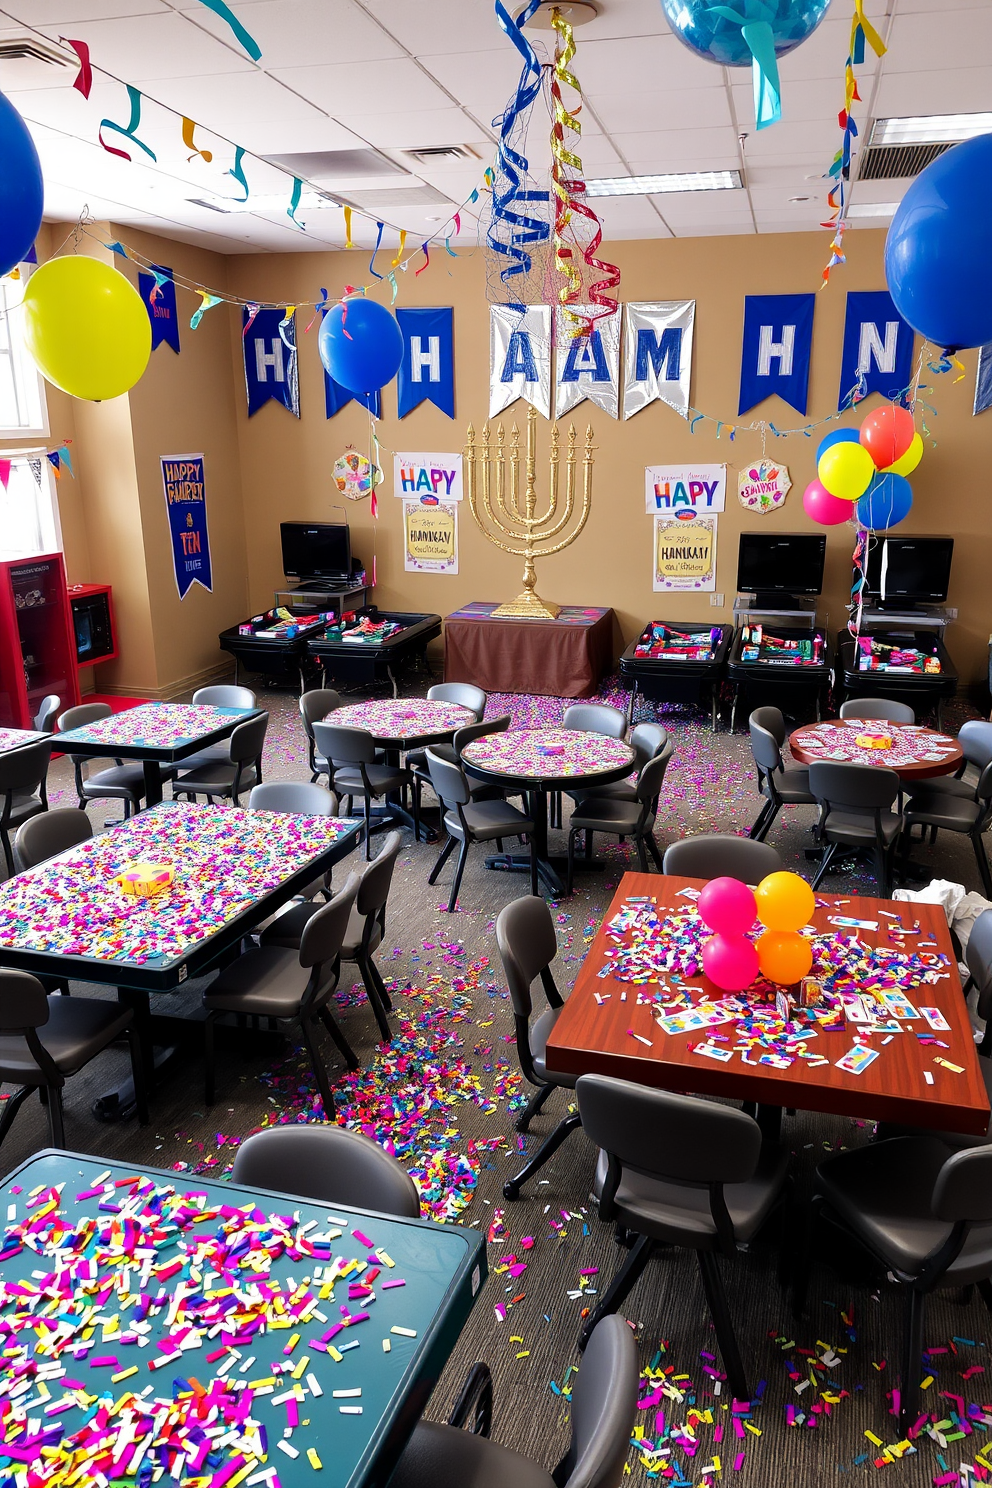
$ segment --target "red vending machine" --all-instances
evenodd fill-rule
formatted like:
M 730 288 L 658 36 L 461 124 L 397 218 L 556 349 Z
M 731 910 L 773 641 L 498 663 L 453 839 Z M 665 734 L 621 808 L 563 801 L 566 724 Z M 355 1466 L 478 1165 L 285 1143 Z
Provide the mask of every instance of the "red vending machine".
M 57 553 L 25 559 L 0 562 L 0 726 L 30 728 L 44 696 L 57 694 L 64 709 L 79 703 L 75 639 L 62 555 Z

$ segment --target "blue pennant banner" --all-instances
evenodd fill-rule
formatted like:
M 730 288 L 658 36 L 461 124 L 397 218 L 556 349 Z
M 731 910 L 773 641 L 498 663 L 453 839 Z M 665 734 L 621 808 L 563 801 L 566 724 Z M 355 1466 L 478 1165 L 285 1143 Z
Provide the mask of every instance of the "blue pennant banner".
M 279 308 L 250 309 L 246 306 L 243 310 L 243 353 L 249 417 L 253 415 L 272 398 L 283 405 L 295 416 L 300 418 L 300 406 L 296 338 L 296 311 L 289 315 Z
M 425 308 L 397 308 L 396 317 L 403 335 L 403 357 L 397 379 L 398 415 L 401 419 L 425 401 L 430 401 L 450 417 L 454 418 L 453 311 L 451 307 Z
M 979 350 L 973 413 L 976 415 L 992 407 L 992 343 L 982 346 Z
M 856 391 L 859 401 L 870 392 L 878 392 L 889 400 L 900 396 L 905 400 L 912 375 L 914 332 L 898 313 L 887 290 L 872 292 L 848 292 L 838 402 L 839 410 L 851 406 Z
M 212 579 L 205 495 L 204 458 L 202 454 L 161 456 L 162 479 L 169 520 L 175 576 L 180 598 L 184 598 L 193 584 L 197 583 L 212 593 Z
M 140 272 L 138 278 L 139 293 L 150 319 L 152 338 L 152 351 L 161 344 L 168 344 L 176 354 L 180 354 L 180 344 L 175 285 L 170 268 L 153 264 L 149 273 Z
M 806 416 L 815 300 L 815 292 L 801 294 L 745 296 L 745 304 L 739 406 L 738 414 L 742 415 L 772 394 L 777 394 L 802 415 Z
M 330 419 L 354 399 L 359 405 L 368 409 L 375 418 L 381 418 L 381 388 L 370 394 L 353 394 L 329 376 L 324 369 L 325 417 Z

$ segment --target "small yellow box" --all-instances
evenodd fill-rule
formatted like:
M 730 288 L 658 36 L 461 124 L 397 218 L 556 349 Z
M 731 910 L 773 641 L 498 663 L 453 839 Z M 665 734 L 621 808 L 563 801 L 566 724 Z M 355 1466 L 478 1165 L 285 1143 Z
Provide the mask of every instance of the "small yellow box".
M 125 894 L 135 897 L 152 897 L 169 888 L 174 880 L 174 869 L 168 865 L 143 862 L 137 862 L 118 874 L 114 880 Z

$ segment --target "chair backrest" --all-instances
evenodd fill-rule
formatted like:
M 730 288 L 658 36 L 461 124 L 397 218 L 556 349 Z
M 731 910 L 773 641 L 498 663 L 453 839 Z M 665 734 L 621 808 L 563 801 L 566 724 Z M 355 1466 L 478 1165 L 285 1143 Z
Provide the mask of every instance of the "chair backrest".
M 978 1016 L 986 1020 L 992 1013 L 992 908 L 981 913 L 973 923 L 967 946 L 964 954 L 966 963 L 978 989 L 977 1008 Z
M 440 800 L 448 807 L 467 804 L 471 799 L 470 787 L 460 763 L 453 759 L 446 759 L 432 748 L 428 748 L 425 753 L 432 785 Z
M 14 858 L 18 871 L 25 871 L 92 837 L 94 829 L 87 814 L 82 808 L 59 808 L 38 814 L 22 824 L 14 839 Z
M 669 740 L 668 731 L 659 725 L 651 723 L 641 723 L 632 730 L 628 741 L 635 754 L 635 767 L 639 770 L 646 761 L 664 750 Z
M 430 686 L 427 693 L 428 700 L 452 703 L 468 708 L 481 720 L 484 714 L 487 703 L 487 693 L 476 685 L 459 682 L 445 682 Z
M 315 721 L 313 725 L 315 743 L 319 754 L 337 766 L 374 763 L 376 755 L 376 745 L 371 733 L 364 729 L 329 724 Z
M 373 916 L 383 909 L 388 899 L 396 858 L 402 842 L 402 834 L 397 830 L 387 836 L 377 856 L 366 864 L 361 874 L 356 901 L 356 906 L 359 914 L 366 917 Z
M 300 964 L 306 969 L 335 960 L 338 956 L 346 933 L 350 914 L 355 901 L 361 880 L 358 873 L 352 872 L 342 887 L 330 902 L 322 906 L 306 923 L 301 939 L 299 951 Z
M 976 800 L 988 803 L 992 797 L 992 763 L 984 766 L 980 773 L 979 779 L 975 787 Z
M 603 1317 L 591 1333 L 570 1398 L 571 1443 L 568 1452 L 555 1473 L 555 1480 L 567 1488 L 617 1488 L 622 1481 L 632 1428 L 637 1411 L 639 1368 L 637 1344 L 632 1330 L 622 1315 L 613 1314 Z
M 522 896 L 512 901 L 501 910 L 496 921 L 496 940 L 510 994 L 514 1015 L 529 1020 L 533 1007 L 531 991 L 533 981 L 547 971 L 558 952 L 557 938 L 552 916 L 546 901 L 541 896 Z
M 43 699 L 39 709 L 34 717 L 33 725 L 36 730 L 44 732 L 52 732 L 55 727 L 56 718 L 61 706 L 61 700 L 59 696 L 52 694 Z
M 889 767 L 827 761 L 814 761 L 809 768 L 810 792 L 817 801 L 832 809 L 865 813 L 889 809 L 899 793 L 900 783 L 898 774 Z
M 256 785 L 251 791 L 248 802 L 249 809 L 314 816 L 335 816 L 339 808 L 337 795 L 318 784 L 299 781 L 274 781 Z
M 992 761 L 992 722 L 977 719 L 966 721 L 959 730 L 957 738 L 966 761 L 982 769 Z
M 857 698 L 845 701 L 840 708 L 840 719 L 859 718 L 885 720 L 898 723 L 911 724 L 916 723 L 915 711 L 907 705 L 894 700 L 878 698 Z
M 780 748 L 784 744 L 787 734 L 785 720 L 781 710 L 774 706 L 766 705 L 752 711 L 748 722 L 768 731 L 776 741 Z
M 750 742 L 754 762 L 763 775 L 783 768 L 783 763 L 780 746 L 771 731 L 756 723 L 752 713 L 749 723 Z
M 664 874 L 709 879 L 726 876 L 754 886 L 769 874 L 783 869 L 782 859 L 776 850 L 766 843 L 725 834 L 704 834 L 671 844 L 666 850 L 663 861 Z
M 313 724 L 322 720 L 331 712 L 340 706 L 340 694 L 332 689 L 313 689 L 302 694 L 299 700 L 299 708 L 308 737 L 313 738 Z
M 456 730 L 452 738 L 452 746 L 456 757 L 471 742 L 476 739 L 493 733 L 506 731 L 510 728 L 511 719 L 510 715 L 505 715 L 499 718 L 479 721 Z
M 666 751 L 648 760 L 641 768 L 637 776 L 636 793 L 638 801 L 644 804 L 652 802 L 660 793 L 667 768 L 673 751 L 672 747 L 668 746 Z
M 0 793 L 7 793 L 16 790 L 29 790 L 35 793 L 46 779 L 53 744 L 51 735 L 16 749 L 0 753 Z
M 49 1004 L 45 989 L 37 978 L 25 971 L 10 969 L 0 969 L 0 1032 L 7 1033 L 41 1027 L 49 1021 Z
M 948 1223 L 960 1222 L 985 1223 L 992 1221 L 992 1146 L 987 1145 L 960 1150 L 949 1157 L 940 1170 L 933 1191 L 931 1205 L 934 1216 Z
M 252 690 L 244 686 L 235 684 L 215 684 L 198 689 L 193 693 L 192 700 L 193 705 L 211 705 L 219 707 L 242 708 L 254 708 L 256 704 L 256 695 Z
M 627 731 L 627 717 L 621 710 L 606 704 L 575 703 L 566 708 L 563 717 L 563 728 L 595 733 L 618 739 L 625 738 Z
M 269 719 L 269 712 L 264 712 L 258 716 L 247 720 L 234 729 L 230 741 L 230 756 L 233 764 L 252 764 L 262 755 Z
M 231 1180 L 251 1188 L 268 1188 L 287 1195 L 372 1210 L 407 1218 L 420 1217 L 420 1196 L 413 1180 L 400 1163 L 370 1138 L 341 1126 L 318 1123 L 300 1123 L 275 1126 L 250 1136 L 237 1150 Z
M 92 703 L 74 706 L 61 714 L 58 719 L 58 727 L 61 732 L 67 732 L 82 727 L 110 716 L 113 710 L 108 703 Z

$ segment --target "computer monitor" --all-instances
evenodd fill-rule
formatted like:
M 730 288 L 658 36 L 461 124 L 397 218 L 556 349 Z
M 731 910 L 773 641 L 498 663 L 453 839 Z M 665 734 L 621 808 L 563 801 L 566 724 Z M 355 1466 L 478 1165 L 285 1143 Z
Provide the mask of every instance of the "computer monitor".
M 350 531 L 347 524 L 283 522 L 281 526 L 283 569 L 286 576 L 303 580 L 348 581 L 351 571 Z
M 754 593 L 762 602 L 772 598 L 780 607 L 788 595 L 819 595 L 822 590 L 826 534 L 765 534 L 745 532 L 740 534 L 737 588 L 740 593 Z
M 866 560 L 866 593 L 885 605 L 941 603 L 947 599 L 954 541 L 945 537 L 907 535 L 878 538 L 869 536 Z

